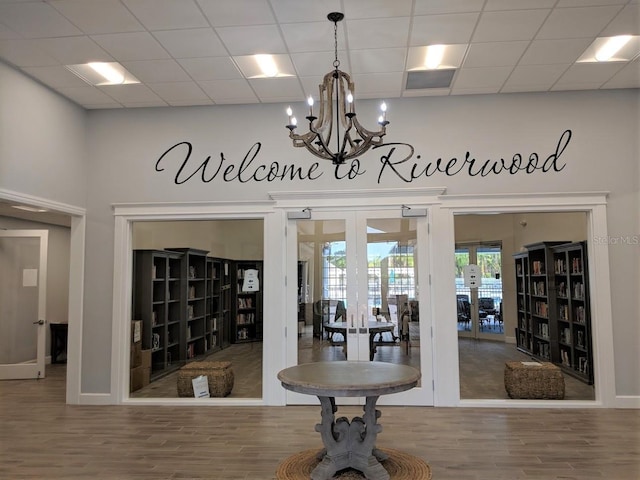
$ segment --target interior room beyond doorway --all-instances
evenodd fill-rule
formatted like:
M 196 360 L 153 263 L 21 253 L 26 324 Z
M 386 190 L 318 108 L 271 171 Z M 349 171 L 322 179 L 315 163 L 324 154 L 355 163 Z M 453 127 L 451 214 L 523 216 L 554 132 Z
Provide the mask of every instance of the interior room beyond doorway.
M 501 246 L 501 262 L 500 283 L 502 291 L 495 294 L 493 318 L 484 318 L 485 328 L 498 328 L 500 335 L 478 335 L 476 339 L 459 332 L 460 399 L 508 399 L 504 386 L 504 369 L 506 361 L 529 361 L 533 358 L 517 350 L 515 329 L 517 324 L 516 279 L 514 255 L 522 251 L 525 245 L 546 241 L 580 242 L 587 240 L 587 214 L 583 212 L 520 212 L 516 213 L 477 214 L 455 215 L 455 245 L 474 244 L 492 244 Z M 595 400 L 595 390 L 593 386 L 565 374 L 566 399 L 581 400 Z M 495 324 L 495 315 L 499 315 L 500 323 Z M 458 322 L 459 318 L 451 320 Z

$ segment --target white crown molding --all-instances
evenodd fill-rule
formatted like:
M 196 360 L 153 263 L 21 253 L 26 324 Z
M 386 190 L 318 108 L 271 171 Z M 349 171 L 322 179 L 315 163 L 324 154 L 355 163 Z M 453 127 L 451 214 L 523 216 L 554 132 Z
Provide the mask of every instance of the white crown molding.
M 68 204 L 54 201 L 35 196 L 0 188 L 0 199 L 19 204 L 23 204 L 43 208 L 52 211 L 77 216 L 82 216 L 86 214 L 86 209 Z

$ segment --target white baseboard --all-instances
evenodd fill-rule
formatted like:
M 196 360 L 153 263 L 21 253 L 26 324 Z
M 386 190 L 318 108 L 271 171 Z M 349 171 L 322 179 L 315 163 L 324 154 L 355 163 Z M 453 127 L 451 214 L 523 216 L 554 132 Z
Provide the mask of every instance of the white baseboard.
M 82 393 L 79 395 L 78 404 L 81 405 L 115 405 L 116 403 L 110 394 L 104 393 Z
M 640 396 L 627 396 L 617 395 L 615 401 L 615 408 L 628 409 L 640 409 Z

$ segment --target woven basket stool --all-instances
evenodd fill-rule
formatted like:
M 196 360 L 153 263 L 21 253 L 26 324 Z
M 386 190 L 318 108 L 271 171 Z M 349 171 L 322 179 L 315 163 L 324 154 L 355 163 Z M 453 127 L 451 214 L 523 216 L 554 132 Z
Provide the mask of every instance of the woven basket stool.
M 505 363 L 504 378 L 505 388 L 510 398 L 515 399 L 564 399 L 565 393 L 565 384 L 563 375 L 559 367 L 547 362 L 531 365 L 517 361 L 511 361 Z
M 191 362 L 182 367 L 178 372 L 177 387 L 179 397 L 193 397 L 194 395 L 192 380 L 201 375 L 207 376 L 210 395 L 212 397 L 225 397 L 231 393 L 234 383 L 234 373 L 231 367 L 232 363 L 227 361 L 219 362 L 211 362 L 204 361 L 200 362 Z

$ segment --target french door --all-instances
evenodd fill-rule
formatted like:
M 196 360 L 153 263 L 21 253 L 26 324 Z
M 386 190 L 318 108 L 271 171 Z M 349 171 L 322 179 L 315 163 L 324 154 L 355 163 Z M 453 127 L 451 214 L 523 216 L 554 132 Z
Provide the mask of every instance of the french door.
M 298 273 L 297 292 L 290 288 L 288 298 L 299 303 L 298 318 L 292 319 L 288 331 L 297 331 L 298 335 L 288 335 L 290 364 L 299 364 L 317 361 L 375 361 L 408 364 L 422 371 L 422 379 L 418 387 L 406 392 L 381 397 L 380 403 L 410 405 L 433 405 L 431 354 L 430 320 L 428 313 L 427 217 L 402 218 L 399 208 L 394 210 L 320 211 L 314 209 L 311 220 L 288 220 L 287 248 L 291 253 L 288 260 L 296 264 Z M 317 403 L 315 398 L 287 391 L 287 403 Z M 343 403 L 358 403 L 358 399 L 341 399 Z
M 502 264 L 501 245 L 497 243 L 483 243 L 481 244 L 472 244 L 456 245 L 455 255 L 456 261 L 456 291 L 458 336 L 463 337 L 493 339 L 504 339 L 504 325 L 502 315 Z M 468 277 L 469 268 L 473 268 L 477 278 L 472 282 Z
M 0 380 L 11 379 L 43 378 L 45 374 L 45 342 L 47 326 L 46 321 L 46 278 L 48 230 L 0 230 Z

